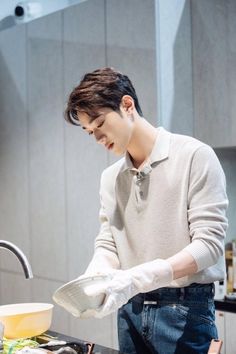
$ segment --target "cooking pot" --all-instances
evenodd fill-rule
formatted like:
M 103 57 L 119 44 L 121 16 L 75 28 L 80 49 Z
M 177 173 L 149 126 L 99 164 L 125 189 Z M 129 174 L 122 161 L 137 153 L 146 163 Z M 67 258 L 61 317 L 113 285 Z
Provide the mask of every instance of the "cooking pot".
M 2 322 L 4 326 L 4 336 L 8 339 L 24 338 L 28 338 L 42 334 L 44 332 L 50 328 L 52 317 L 53 304 L 43 303 L 19 303 L 17 304 L 12 304 L 4 305 L 0 306 L 0 322 Z

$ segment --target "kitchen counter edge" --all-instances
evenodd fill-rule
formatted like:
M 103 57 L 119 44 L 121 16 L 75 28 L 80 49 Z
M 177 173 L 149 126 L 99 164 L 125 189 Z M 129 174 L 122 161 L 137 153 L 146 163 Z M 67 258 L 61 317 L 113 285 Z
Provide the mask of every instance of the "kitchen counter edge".
M 57 339 L 66 341 L 71 342 L 76 342 L 80 343 L 83 342 L 83 343 L 87 341 L 83 340 L 73 337 L 53 331 L 50 330 L 46 332 L 51 336 L 56 337 Z M 113 349 L 105 347 L 95 344 L 93 353 L 106 354 L 122 354 L 120 351 Z M 87 342 L 89 342 L 88 340 Z
M 217 310 L 229 312 L 234 313 L 236 313 L 236 301 L 234 300 L 225 300 L 227 299 L 217 300 L 215 298 L 215 309 Z

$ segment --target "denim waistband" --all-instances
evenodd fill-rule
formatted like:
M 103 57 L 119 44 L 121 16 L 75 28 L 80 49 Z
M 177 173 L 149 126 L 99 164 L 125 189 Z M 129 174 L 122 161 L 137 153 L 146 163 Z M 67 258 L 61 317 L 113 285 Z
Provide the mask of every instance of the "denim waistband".
M 214 299 L 215 289 L 214 283 L 206 284 L 200 284 L 194 283 L 186 287 L 177 288 L 169 287 L 162 288 L 146 293 L 141 293 L 133 297 L 130 301 L 140 302 L 138 303 L 157 301 L 166 301 L 181 300 L 179 301 L 186 300 L 198 300 L 200 301 L 208 299 Z

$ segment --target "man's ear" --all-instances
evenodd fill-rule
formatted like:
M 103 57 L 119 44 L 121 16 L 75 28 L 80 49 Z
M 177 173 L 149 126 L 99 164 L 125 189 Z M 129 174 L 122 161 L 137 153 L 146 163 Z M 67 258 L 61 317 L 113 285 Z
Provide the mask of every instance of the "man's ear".
M 132 114 L 135 106 L 134 103 L 134 101 L 132 97 L 128 95 L 124 95 L 121 100 L 121 105 L 124 110 L 129 114 Z

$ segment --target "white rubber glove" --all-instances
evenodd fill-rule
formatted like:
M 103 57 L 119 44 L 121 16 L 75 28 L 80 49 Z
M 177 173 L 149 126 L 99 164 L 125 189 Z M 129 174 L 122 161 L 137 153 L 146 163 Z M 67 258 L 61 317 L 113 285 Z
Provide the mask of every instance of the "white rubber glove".
M 90 276 L 101 275 L 109 275 L 112 277 L 113 273 L 117 271 L 116 269 L 120 267 L 120 263 L 116 254 L 100 247 L 95 250 L 94 255 L 87 268 L 84 274 L 81 275 L 73 281 L 81 280 Z M 73 299 L 74 296 L 76 296 L 76 285 L 74 291 L 70 288 L 66 291 L 60 294 L 56 293 L 53 296 L 54 301 L 76 317 L 83 318 L 94 317 L 95 313 L 96 314 L 94 309 L 89 309 L 83 312 L 80 312 L 79 307 L 80 306 L 76 306 L 76 299 Z M 66 294 L 69 292 L 70 295 Z
M 168 286 L 173 279 L 173 271 L 169 261 L 159 259 L 130 268 L 127 270 L 118 270 L 113 273 L 113 279 L 104 285 L 94 286 L 89 287 L 86 292 L 88 296 L 95 296 L 102 293 L 106 294 L 105 300 L 102 306 L 97 310 L 88 310 L 81 314 L 80 318 L 86 318 L 91 317 L 102 318 L 114 312 L 129 301 L 129 299 L 138 294 L 148 292 L 159 288 Z
M 111 270 L 120 268 L 120 264 L 117 255 L 112 252 L 109 252 L 108 250 L 100 248 L 97 248 L 94 254 L 92 259 L 89 264 L 83 276 L 85 275 L 104 274 L 111 271 Z

